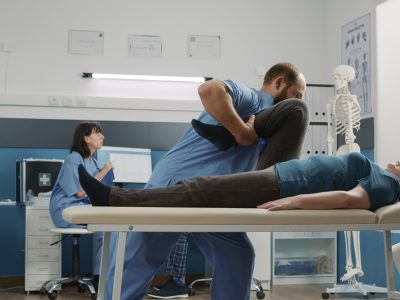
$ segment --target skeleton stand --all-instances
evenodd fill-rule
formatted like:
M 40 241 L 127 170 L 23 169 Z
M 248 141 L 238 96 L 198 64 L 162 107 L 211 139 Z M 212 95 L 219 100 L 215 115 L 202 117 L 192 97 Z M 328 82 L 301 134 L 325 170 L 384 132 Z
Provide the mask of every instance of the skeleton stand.
M 333 155 L 333 144 L 334 140 L 332 136 L 332 126 L 335 126 L 335 134 L 345 134 L 345 144 L 338 149 L 337 155 L 340 155 L 352 152 L 360 152 L 360 148 L 358 144 L 354 143 L 355 137 L 353 130 L 360 130 L 360 108 L 356 95 L 351 95 L 347 84 L 354 79 L 354 69 L 349 66 L 341 65 L 335 68 L 333 72 L 335 80 L 335 86 L 336 94 L 327 105 L 328 127 L 328 135 L 327 139 L 328 147 L 328 155 Z M 346 282 L 346 284 L 335 284 L 333 288 L 327 288 L 325 293 L 321 294 L 324 299 L 329 298 L 329 293 L 358 293 L 362 294 L 364 298 L 368 298 L 368 293 L 387 293 L 387 288 L 378 287 L 374 285 L 366 285 L 358 281 L 359 277 L 363 276 L 361 259 L 360 238 L 360 231 L 345 231 L 346 257 L 346 273 L 341 277 L 341 281 Z M 354 250 L 356 261 L 356 267 L 353 266 L 351 246 L 353 239 Z M 331 116 L 335 123 L 332 124 Z

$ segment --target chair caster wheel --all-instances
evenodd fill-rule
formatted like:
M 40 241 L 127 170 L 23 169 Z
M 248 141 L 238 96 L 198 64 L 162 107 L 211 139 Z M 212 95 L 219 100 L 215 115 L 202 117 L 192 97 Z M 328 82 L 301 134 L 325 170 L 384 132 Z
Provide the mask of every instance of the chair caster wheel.
M 328 295 L 330 294 L 325 292 L 323 293 L 322 294 L 322 298 L 324 299 L 328 299 L 330 295 Z
M 257 291 L 256 294 L 257 298 L 260 299 L 264 299 L 265 295 L 266 294 L 262 291 Z
M 193 289 L 189 288 L 188 291 L 188 295 L 191 296 L 195 295 L 195 291 Z
M 78 287 L 78 292 L 80 293 L 84 293 L 85 291 L 85 286 L 83 284 L 79 284 Z
M 49 299 L 50 300 L 55 300 L 57 298 L 58 294 L 55 292 L 50 292 L 52 293 L 48 293 L 47 295 Z
M 96 300 L 97 298 L 97 293 L 93 293 L 92 295 L 91 293 L 91 298 L 92 300 Z

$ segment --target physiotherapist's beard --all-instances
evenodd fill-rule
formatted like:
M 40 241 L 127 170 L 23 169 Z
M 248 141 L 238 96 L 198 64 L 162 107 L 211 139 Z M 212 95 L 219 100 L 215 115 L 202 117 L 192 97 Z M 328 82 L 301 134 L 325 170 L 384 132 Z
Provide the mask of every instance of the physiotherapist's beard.
M 278 95 L 274 97 L 274 104 L 276 104 L 283 100 L 289 99 L 289 96 L 287 94 L 289 87 L 290 86 L 286 86 Z

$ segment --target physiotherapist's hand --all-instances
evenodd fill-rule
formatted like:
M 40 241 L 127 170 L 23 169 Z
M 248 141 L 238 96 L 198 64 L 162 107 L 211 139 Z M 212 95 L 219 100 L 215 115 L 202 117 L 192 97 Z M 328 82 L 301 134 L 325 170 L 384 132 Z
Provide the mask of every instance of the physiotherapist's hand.
M 257 206 L 257 208 L 267 209 L 271 211 L 280 210 L 289 210 L 301 208 L 299 206 L 298 196 L 292 196 L 294 197 L 289 197 L 276 200 L 267 202 L 261 205 Z
M 103 168 L 103 169 L 108 171 L 109 170 L 113 168 L 114 168 L 113 162 L 115 161 L 113 160 L 111 161 L 110 161 L 106 163 L 105 164 Z
M 254 126 L 255 116 L 251 115 L 242 128 L 235 134 L 233 134 L 235 138 L 237 143 L 244 146 L 253 144 L 259 137 L 255 131 Z

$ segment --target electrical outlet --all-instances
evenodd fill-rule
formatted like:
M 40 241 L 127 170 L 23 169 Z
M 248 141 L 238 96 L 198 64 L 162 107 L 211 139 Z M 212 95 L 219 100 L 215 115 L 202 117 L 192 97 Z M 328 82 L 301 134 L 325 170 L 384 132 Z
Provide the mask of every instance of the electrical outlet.
M 62 99 L 62 106 L 70 107 L 74 106 L 74 97 L 72 96 L 63 96 Z
M 0 43 L 0 51 L 8 53 L 14 52 L 15 50 L 15 46 L 13 42 L 9 41 L 5 41 Z
M 60 97 L 58 96 L 48 96 L 48 105 L 51 106 L 59 106 L 60 104 Z
M 77 97 L 76 102 L 76 106 L 79 107 L 87 107 L 87 100 L 81 97 Z

